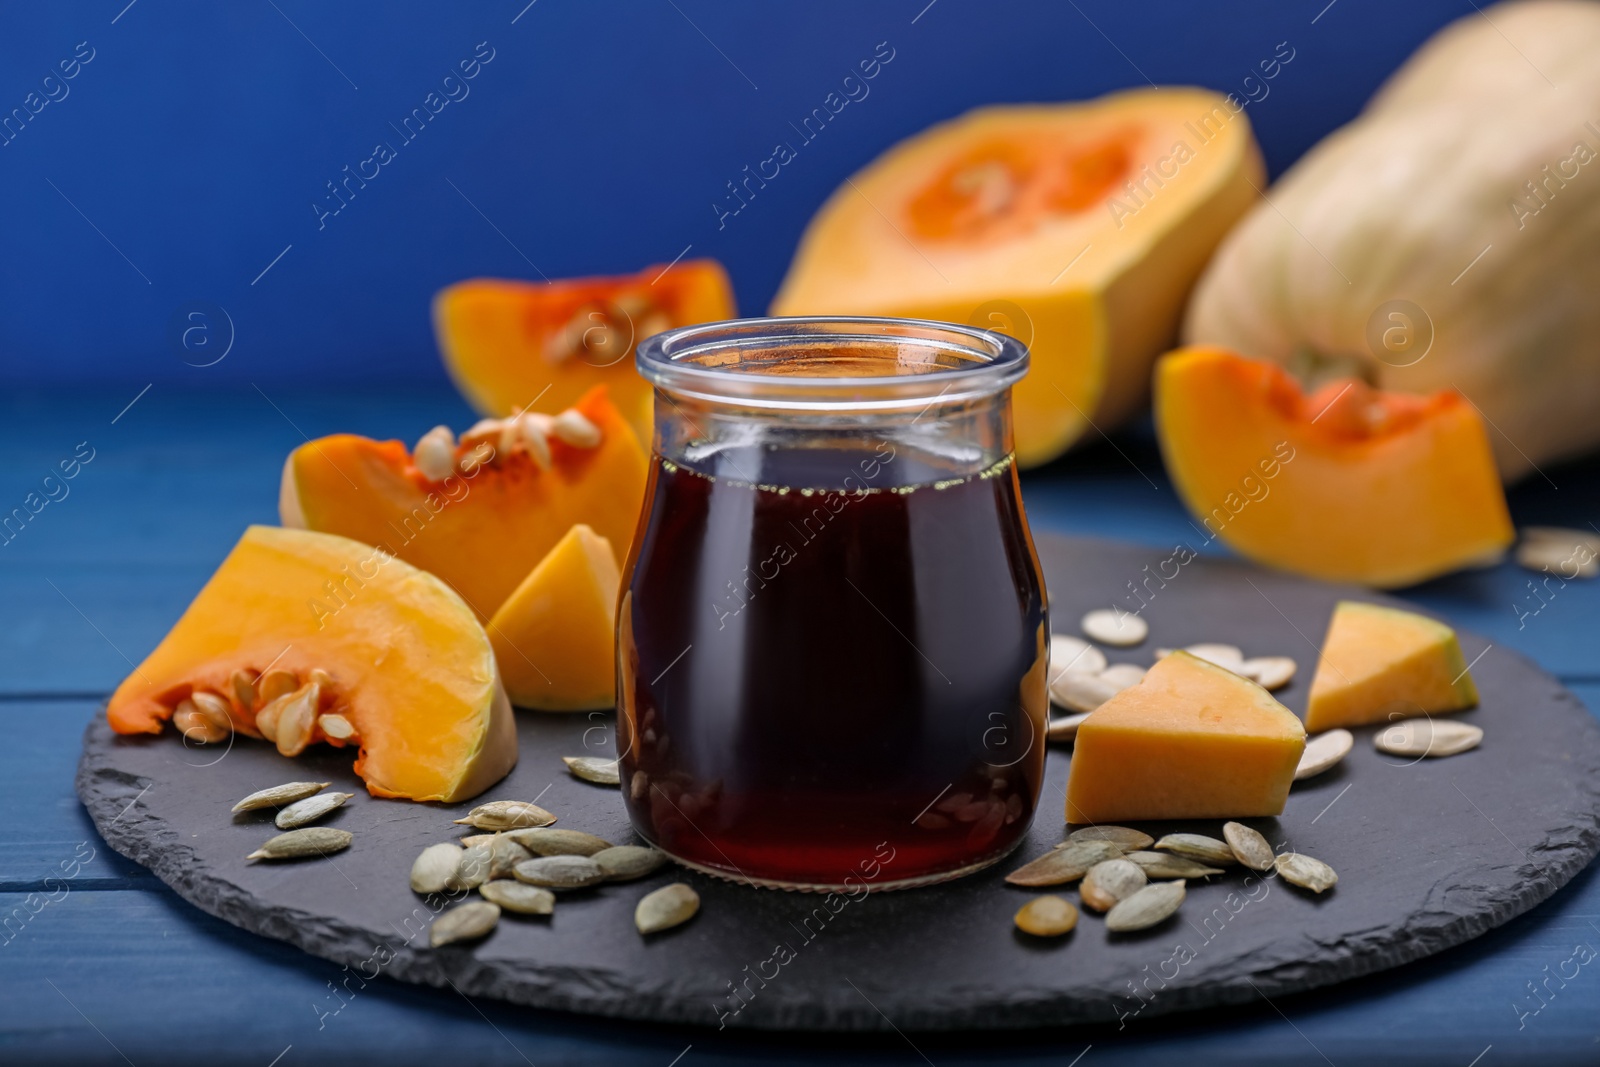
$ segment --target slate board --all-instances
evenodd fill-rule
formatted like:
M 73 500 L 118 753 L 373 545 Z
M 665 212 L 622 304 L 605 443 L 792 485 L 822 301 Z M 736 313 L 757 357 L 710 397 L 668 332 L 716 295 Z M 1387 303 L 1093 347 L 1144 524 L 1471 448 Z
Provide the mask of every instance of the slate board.
M 323 748 L 291 764 L 260 742 L 243 741 L 222 752 L 185 747 L 173 733 L 150 739 L 115 738 L 100 716 L 87 728 L 77 790 L 104 838 L 210 914 L 347 966 L 343 980 L 352 991 L 377 974 L 550 1009 L 690 1024 L 844 1030 L 1035 1027 L 1134 1018 L 1288 994 L 1396 966 L 1468 940 L 1532 907 L 1565 883 L 1600 850 L 1600 725 L 1572 694 L 1520 656 L 1463 633 L 1483 703 L 1461 717 L 1486 728 L 1484 745 L 1462 756 L 1414 763 L 1376 753 L 1366 728 L 1341 768 L 1295 787 L 1281 819 L 1252 820 L 1270 839 L 1331 862 L 1342 881 L 1319 899 L 1272 878 L 1245 884 L 1242 872 L 1194 885 L 1178 917 L 1141 934 L 1110 936 L 1091 914 L 1066 938 L 1042 943 L 1014 931 L 1010 918 L 1031 893 L 1003 885 L 1003 873 L 1058 841 L 1070 749 L 1052 748 L 1040 816 L 1017 856 L 957 883 L 848 900 L 747 888 L 680 871 L 563 897 L 551 919 L 507 919 L 479 945 L 426 948 L 429 905 L 406 885 L 410 863 L 423 846 L 456 837 L 455 808 L 369 798 L 349 768 L 349 756 Z M 1279 698 L 1302 713 L 1316 651 L 1337 598 L 1380 598 L 1208 558 L 1166 563 L 1172 552 L 1045 535 L 1038 539 L 1059 631 L 1072 632 L 1082 611 L 1111 603 L 1135 607 L 1129 584 L 1163 572 L 1177 577 L 1147 583 L 1149 640 L 1108 658 L 1148 666 L 1155 647 L 1221 640 L 1240 645 L 1248 655 L 1291 654 L 1303 672 Z M 479 799 L 536 797 L 568 827 L 589 830 L 619 843 L 634 840 L 615 792 L 569 778 L 560 755 L 611 752 L 611 715 L 543 715 L 518 713 L 522 760 L 509 778 Z M 356 832 L 354 846 L 330 859 L 273 865 L 244 863 L 244 855 L 275 832 L 266 816 L 227 814 L 234 800 L 259 787 L 313 777 L 358 794 L 330 823 Z M 692 923 L 646 941 L 633 930 L 631 910 L 645 891 L 681 878 L 697 886 L 704 906 Z M 1217 834 L 1217 822 L 1146 824 L 1151 833 L 1185 829 Z

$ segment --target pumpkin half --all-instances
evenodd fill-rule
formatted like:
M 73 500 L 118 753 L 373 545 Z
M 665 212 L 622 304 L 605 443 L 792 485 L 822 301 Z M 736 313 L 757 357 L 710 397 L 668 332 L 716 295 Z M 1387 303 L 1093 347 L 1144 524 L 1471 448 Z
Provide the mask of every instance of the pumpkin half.
M 1233 99 L 1193 88 L 1126 91 L 1083 104 L 992 107 L 976 110 L 900 143 L 846 182 L 814 217 L 771 309 L 774 315 L 877 314 L 962 322 L 1013 334 L 1032 348 L 1031 370 L 1013 392 L 1017 457 L 1024 466 L 1042 463 L 1061 453 L 1092 424 L 1106 430 L 1144 403 L 1153 359 L 1172 345 L 1189 288 L 1231 224 L 1251 206 L 1264 179 L 1259 152 L 1241 107 Z
M 308 724 L 333 715 L 343 724 L 334 733 L 309 725 L 296 750 L 317 739 L 360 744 L 354 767 L 373 795 L 448 802 L 475 796 L 503 777 L 518 759 L 513 716 L 488 639 L 473 613 L 443 582 L 377 549 L 345 538 L 299 530 L 252 525 L 157 648 L 117 687 L 106 712 L 112 729 L 123 734 L 156 733 L 185 701 L 224 707 L 232 731 L 262 737 L 259 712 L 276 679 L 309 696 Z
M 1252 560 L 1313 577 L 1389 588 L 1418 582 L 1497 555 L 1513 540 L 1513 528 L 1480 415 L 1461 395 L 1447 391 L 1423 397 L 1380 392 L 1355 379 L 1331 382 L 1309 396 L 1280 366 L 1212 348 L 1181 349 L 1160 361 L 1155 382 L 1155 421 L 1166 465 L 1181 498 L 1199 520 L 1207 539 L 1218 538 Z
M 592 386 L 604 383 L 641 442 L 650 442 L 652 417 L 650 388 L 634 369 L 633 352 L 637 342 L 666 328 L 732 318 L 736 313 L 731 287 L 724 269 L 715 260 L 703 259 L 650 267 L 635 275 L 581 278 L 540 283 L 486 279 L 465 281 L 442 290 L 434 299 L 434 327 L 447 369 L 466 398 L 482 414 L 499 418 L 521 410 L 555 412 L 572 404 Z
M 574 523 L 584 522 L 616 546 L 631 545 L 647 477 L 646 459 L 629 426 L 598 385 L 567 412 L 552 418 L 531 413 L 509 423 L 483 422 L 457 441 L 443 428 L 431 432 L 411 452 L 401 441 L 378 441 L 348 433 L 321 438 L 296 448 L 285 463 L 280 492 L 280 512 L 283 525 L 334 533 L 375 545 L 446 580 L 482 619 L 488 620 Z M 436 445 L 443 465 L 429 465 Z

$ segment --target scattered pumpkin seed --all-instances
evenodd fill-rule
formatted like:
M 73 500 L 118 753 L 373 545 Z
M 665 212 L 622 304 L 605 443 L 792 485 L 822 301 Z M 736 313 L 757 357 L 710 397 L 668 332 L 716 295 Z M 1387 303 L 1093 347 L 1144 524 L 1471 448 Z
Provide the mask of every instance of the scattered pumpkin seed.
M 1222 867 L 1235 865 L 1238 861 L 1232 849 L 1227 842 L 1204 835 L 1188 833 L 1167 834 L 1155 843 L 1155 849 L 1213 866 Z
M 287 859 L 322 856 L 342 850 L 350 845 L 354 835 L 347 831 L 335 828 L 314 826 L 289 831 L 271 838 L 255 851 L 247 856 L 247 860 L 268 859 Z
M 495 834 L 488 846 L 490 856 L 488 880 L 512 878 L 512 871 L 516 863 L 532 858 L 532 853 L 512 838 L 503 834 Z
M 1396 723 L 1375 734 L 1374 743 L 1379 750 L 1394 755 L 1442 758 L 1466 752 L 1478 746 L 1484 733 L 1481 727 L 1448 719 L 1413 718 Z
M 620 777 L 617 760 L 586 756 L 584 757 L 562 757 L 569 771 L 574 777 L 596 784 L 610 786 L 620 786 Z
M 1562 578 L 1593 578 L 1600 575 L 1600 538 L 1590 532 L 1563 528 L 1535 526 L 1521 530 L 1522 539 L 1516 550 L 1515 559 L 1520 566 L 1531 570 L 1554 574 Z
M 677 926 L 691 919 L 699 910 L 700 900 L 694 889 L 685 883 L 678 882 L 654 890 L 643 897 L 636 906 L 635 915 L 636 926 L 640 933 L 647 935 Z
M 460 857 L 457 867 L 447 878 L 446 889 L 458 892 L 478 887 L 489 880 L 491 853 L 489 845 L 477 845 L 465 850 Z
M 1131 932 L 1153 927 L 1173 915 L 1178 909 L 1186 896 L 1185 881 L 1178 880 L 1148 884 L 1120 901 L 1106 914 L 1106 929 L 1113 932 Z
M 332 783 L 326 782 L 291 782 L 254 792 L 235 804 L 231 811 L 236 813 L 270 807 L 279 807 L 314 795 Z
M 1113 842 L 1102 840 L 1069 841 L 1008 874 L 1005 881 L 1013 885 L 1036 887 L 1060 885 L 1079 879 L 1095 864 L 1122 855 L 1123 849 Z
M 1054 742 L 1074 742 L 1078 727 L 1089 717 L 1088 712 L 1050 719 L 1047 725 L 1047 740 Z
M 1199 658 L 1237 674 L 1243 674 L 1244 657 L 1241 648 L 1227 644 L 1206 642 L 1186 646 L 1185 651 Z
M 443 892 L 459 866 L 464 849 L 452 843 L 434 844 L 423 850 L 414 862 L 410 876 L 410 886 L 413 891 L 422 894 Z
M 592 834 L 581 831 L 543 827 L 535 827 L 506 832 L 506 836 L 535 856 L 566 855 L 591 856 L 605 849 L 615 847 L 611 842 Z
M 495 801 L 474 808 L 465 818 L 454 820 L 457 825 L 469 825 L 480 830 L 497 831 L 546 826 L 556 822 L 556 817 L 544 809 L 530 802 L 510 801 Z
M 1241 823 L 1230 821 L 1223 826 L 1223 834 L 1233 854 L 1239 863 L 1250 869 L 1261 871 L 1273 868 L 1275 857 L 1272 847 L 1265 837 L 1257 831 Z
M 1067 841 L 1081 841 L 1086 840 L 1109 841 L 1118 845 L 1125 851 L 1133 851 L 1147 849 L 1154 843 L 1154 838 L 1148 834 L 1129 827 L 1108 824 L 1083 827 L 1070 833 Z
M 487 882 L 478 887 L 478 891 L 485 899 L 507 911 L 527 915 L 550 915 L 553 911 L 556 896 L 549 889 L 525 884 L 512 880 L 503 879 Z
M 355 795 L 351 793 L 333 792 L 318 794 L 291 804 L 281 809 L 275 818 L 275 825 L 281 830 L 291 830 L 312 824 L 343 805 L 346 801 Z
M 1085 634 L 1092 639 L 1111 646 L 1122 647 L 1135 646 L 1144 641 L 1148 634 L 1148 624 L 1139 615 L 1114 609 L 1097 609 L 1084 615 L 1080 622 L 1080 626 Z
M 1099 679 L 1115 687 L 1118 692 L 1142 682 L 1146 669 L 1133 664 L 1119 663 L 1110 666 L 1099 674 Z
M 593 854 L 591 858 L 599 866 L 607 881 L 617 882 L 634 880 L 655 872 L 668 862 L 666 854 L 654 848 L 631 845 L 621 845 L 602 850 Z
M 456 843 L 463 848 L 468 848 L 480 845 L 490 846 L 498 833 L 484 833 L 468 835 L 459 839 Z
M 1114 858 L 1097 863 L 1085 875 L 1079 886 L 1081 899 L 1086 906 L 1101 912 L 1107 912 L 1119 902 L 1146 885 L 1148 878 L 1144 870 L 1134 863 L 1124 858 Z
M 1076 636 L 1061 634 L 1052 634 L 1050 639 L 1048 676 L 1052 682 L 1064 672 L 1097 674 L 1106 668 L 1105 655 L 1096 647 Z
M 1064 672 L 1048 687 L 1051 701 L 1074 712 L 1085 713 L 1092 712 L 1116 694 L 1118 690 L 1112 683 L 1103 680 L 1101 676 L 1075 672 Z
M 1126 854 L 1126 858 L 1141 867 L 1149 878 L 1176 878 L 1181 879 L 1202 878 L 1224 873 L 1221 869 L 1209 866 L 1181 856 L 1157 851 L 1134 851 Z
M 1274 691 L 1288 685 L 1297 672 L 1297 662 L 1291 658 L 1283 656 L 1270 656 L 1245 659 L 1241 664 L 1238 673 L 1255 681 L 1268 691 Z
M 572 855 L 557 855 L 526 860 L 514 865 L 513 875 L 519 882 L 554 889 L 577 889 L 595 885 L 606 880 L 603 870 L 592 858 Z
M 440 914 L 433 923 L 430 930 L 430 944 L 436 948 L 455 942 L 479 939 L 488 935 L 497 925 L 501 912 L 500 907 L 487 901 L 473 901 L 458 905 Z
M 1031 935 L 1041 937 L 1056 937 L 1070 932 L 1077 924 L 1078 910 L 1074 905 L 1060 896 L 1047 895 L 1037 897 L 1025 904 L 1015 913 L 1014 922 L 1017 928 Z
M 1278 873 L 1286 881 L 1319 894 L 1335 885 L 1339 879 L 1336 872 L 1325 863 L 1307 855 L 1295 853 L 1286 853 L 1276 857 L 1275 866 Z
M 1348 730 L 1336 728 L 1317 735 L 1308 740 L 1293 779 L 1299 781 L 1320 775 L 1339 763 L 1350 752 L 1353 745 L 1353 736 Z

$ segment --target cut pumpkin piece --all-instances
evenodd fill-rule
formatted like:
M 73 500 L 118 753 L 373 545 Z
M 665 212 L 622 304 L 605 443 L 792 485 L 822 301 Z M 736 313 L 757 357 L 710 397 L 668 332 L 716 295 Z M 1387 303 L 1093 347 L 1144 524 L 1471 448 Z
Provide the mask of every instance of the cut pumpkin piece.
M 1087 103 L 980 108 L 895 146 L 840 188 L 815 216 L 771 309 L 774 315 L 835 314 L 895 315 L 967 323 L 1012 334 L 1031 346 L 1032 365 L 1014 392 L 1016 454 L 1026 467 L 1058 456 L 1092 425 L 1107 430 L 1144 404 L 1153 359 L 1173 343 L 1189 289 L 1231 224 L 1253 204 L 1265 176 L 1248 120 L 1229 98 L 1193 88 L 1120 92 Z
M 441 290 L 434 302 L 435 333 L 447 368 L 467 400 L 484 416 L 503 417 L 522 410 L 553 412 L 569 406 L 595 384 L 605 384 L 642 444 L 651 442 L 651 391 L 634 367 L 633 352 L 638 341 L 668 328 L 736 317 L 732 288 L 719 262 L 703 259 L 650 267 L 636 275 L 572 279 L 539 283 L 485 279 L 465 281 Z
M 1166 466 L 1180 496 L 1206 532 L 1258 562 L 1312 577 L 1384 587 L 1403 586 L 1497 557 L 1515 536 L 1481 417 L 1468 401 L 1451 390 L 1424 397 L 1380 392 L 1355 379 L 1331 382 L 1309 396 L 1276 364 L 1246 359 L 1219 348 L 1182 349 L 1162 359 L 1156 375 L 1155 421 Z
M 549 711 L 582 711 L 612 708 L 615 703 L 616 667 L 616 611 L 620 580 L 619 566 L 610 542 L 583 524 L 576 524 L 545 556 L 495 614 L 487 627 L 510 698 L 515 705 Z
M 1069 771 L 1065 819 L 1071 824 L 1166 819 L 1275 816 L 1282 812 L 1305 742 L 1305 731 L 1298 718 L 1257 684 L 1184 651 L 1176 651 L 1151 666 L 1140 683 L 1123 690 L 1095 710 L 1078 728 Z
M 1306 726 L 1312 732 L 1466 709 L 1478 703 L 1478 695 L 1454 630 L 1442 623 L 1411 612 L 1359 602 L 1344 601 L 1337 604 L 1326 635 L 1308 700 Z
M 483 619 L 489 619 L 574 523 L 583 522 L 623 549 L 630 544 L 641 506 L 647 473 L 645 456 L 629 427 L 598 385 L 571 409 L 556 416 L 530 412 L 509 421 L 485 420 L 457 441 L 442 426 L 422 438 L 413 454 L 400 441 L 379 441 L 348 434 L 320 438 L 295 449 L 286 462 L 279 496 L 283 524 L 334 533 L 381 547 L 447 581 Z
M 425 801 L 458 801 L 474 796 L 504 777 L 518 759 L 513 716 L 487 636 L 467 605 L 440 580 L 372 547 L 339 536 L 252 525 L 161 643 L 116 690 L 106 712 L 112 730 L 124 734 L 159 733 L 176 711 L 186 738 L 223 740 L 231 731 L 272 740 L 288 755 L 318 741 L 360 744 L 354 767 L 373 795 Z M 207 739 L 182 720 L 214 714 L 216 731 Z

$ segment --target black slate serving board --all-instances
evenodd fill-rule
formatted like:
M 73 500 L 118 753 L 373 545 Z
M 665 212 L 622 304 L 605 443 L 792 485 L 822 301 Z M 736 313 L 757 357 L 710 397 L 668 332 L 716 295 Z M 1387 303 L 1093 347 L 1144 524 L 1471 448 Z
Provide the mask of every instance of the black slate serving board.
M 644 881 L 566 895 L 550 919 L 505 918 L 487 941 L 435 950 L 426 947 L 431 905 L 407 888 L 409 865 L 424 845 L 457 837 L 456 808 L 370 798 L 349 768 L 349 755 L 322 748 L 292 763 L 257 741 L 217 750 L 186 746 L 170 731 L 161 738 L 116 738 L 100 716 L 87 728 L 77 790 L 104 838 L 208 913 L 345 965 L 349 989 L 380 974 L 545 1008 L 692 1024 L 843 1030 L 1025 1027 L 1136 1018 L 1299 991 L 1396 966 L 1468 940 L 1532 907 L 1565 883 L 1600 850 L 1600 726 L 1573 695 L 1518 655 L 1462 634 L 1483 702 L 1461 718 L 1486 728 L 1483 746 L 1459 757 L 1414 762 L 1378 754 L 1366 728 L 1340 768 L 1295 787 L 1280 819 L 1251 820 L 1271 841 L 1327 860 L 1340 874 L 1339 886 L 1319 899 L 1271 877 L 1246 883 L 1242 872 L 1194 885 L 1176 918 L 1140 934 L 1111 936 L 1091 914 L 1066 938 L 1042 943 L 1013 930 L 1011 915 L 1032 894 L 1003 884 L 1004 873 L 1059 841 L 1070 748 L 1052 747 L 1040 817 L 1017 855 L 958 883 L 849 899 L 750 889 L 670 868 Z M 1279 697 L 1300 713 L 1330 611 L 1340 597 L 1383 598 L 1223 562 L 1102 541 L 1040 537 L 1056 629 L 1072 633 L 1083 610 L 1110 604 L 1134 608 L 1132 585 L 1142 590 L 1150 638 L 1136 649 L 1110 651 L 1110 661 L 1150 664 L 1155 647 L 1224 640 L 1252 655 L 1286 654 L 1301 663 L 1301 674 Z M 569 778 L 560 756 L 611 752 L 611 715 L 543 715 L 518 713 L 522 759 L 510 777 L 479 799 L 538 799 L 568 826 L 622 842 L 634 840 L 615 792 Z M 312 777 L 358 795 L 328 822 L 356 832 L 353 847 L 327 860 L 248 865 L 242 857 L 275 832 L 267 815 L 229 816 L 231 803 L 256 788 Z M 679 878 L 697 886 L 702 912 L 684 927 L 644 940 L 632 928 L 633 905 L 646 891 Z M 1217 822 L 1145 825 L 1153 835 L 1180 828 L 1218 834 Z

